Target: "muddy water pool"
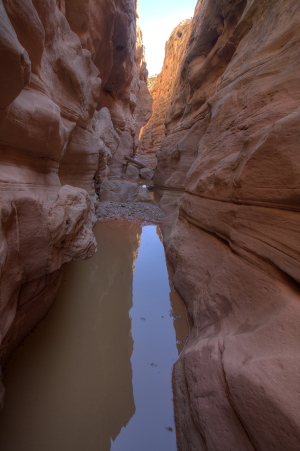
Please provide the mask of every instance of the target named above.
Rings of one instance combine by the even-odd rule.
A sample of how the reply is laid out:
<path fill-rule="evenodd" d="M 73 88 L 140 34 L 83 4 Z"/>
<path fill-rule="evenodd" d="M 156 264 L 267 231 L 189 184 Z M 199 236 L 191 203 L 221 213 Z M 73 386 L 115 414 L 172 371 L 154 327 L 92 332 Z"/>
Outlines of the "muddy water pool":
<path fill-rule="evenodd" d="M 6 388 L 5 404 L 0 416 L 0 451 L 176 451 L 176 440 L 173 413 L 171 378 L 172 367 L 184 345 L 188 332 L 185 308 L 179 296 L 173 290 L 158 229 L 154 225 L 141 227 L 138 223 L 121 221 L 98 222 L 94 229 L 98 244 L 98 251 L 93 258 L 85 261 L 73 262 L 67 266 L 56 302 L 46 317 L 16 352 L 4 372 L 4 384 Z"/>

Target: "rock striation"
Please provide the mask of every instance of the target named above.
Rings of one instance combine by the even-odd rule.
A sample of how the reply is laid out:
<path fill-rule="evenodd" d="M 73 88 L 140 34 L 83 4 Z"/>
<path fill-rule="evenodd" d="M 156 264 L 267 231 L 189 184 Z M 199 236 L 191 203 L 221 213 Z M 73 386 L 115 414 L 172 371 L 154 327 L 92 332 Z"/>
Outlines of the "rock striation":
<path fill-rule="evenodd" d="M 155 156 L 160 147 L 162 142 L 165 137 L 165 125 L 166 115 L 171 105 L 173 93 L 177 90 L 178 83 L 180 79 L 180 72 L 181 62 L 186 50 L 187 43 L 189 38 L 191 26 L 191 19 L 187 19 L 182 21 L 172 32 L 169 39 L 166 43 L 165 48 L 165 55 L 163 67 L 161 73 L 156 77 L 149 80 L 149 91 L 153 99 L 152 112 L 152 116 L 145 126 L 141 129 L 140 136 L 139 151 L 151 156 Z"/>
<path fill-rule="evenodd" d="M 92 230 L 95 219 L 94 194 L 100 182 L 109 173 L 108 164 L 113 154 L 133 152 L 137 131 L 149 114 L 147 107 L 138 105 L 142 95 L 147 97 L 145 88 L 147 74 L 140 40 L 138 53 L 135 46 L 135 0 L 98 1 L 38 0 L 1 0 L 0 5 L 0 191 L 1 236 L 0 273 L 0 355 L 3 363 L 17 344 L 43 316 L 52 304 L 61 277 L 63 265 L 71 260 L 87 258 L 95 252 L 96 245 Z"/>
<path fill-rule="evenodd" d="M 136 0 L 63 0 L 60 4 L 61 10 L 65 15 L 71 28 L 78 36 L 83 48 L 89 50 L 92 60 L 100 72 L 102 83 L 97 105 L 97 110 L 105 107 L 109 109 L 114 127 L 118 134 L 120 141 L 110 165 L 111 175 L 121 175 L 122 165 L 124 155 L 134 156 L 138 142 L 139 130 L 147 121 L 151 114 L 151 106 L 152 100 L 147 88 L 147 74 L 141 30 L 136 20 Z"/>
<path fill-rule="evenodd" d="M 262 1 L 258 0 L 199 0 L 197 6 L 186 51 L 180 70 L 180 80 L 166 117 L 167 136 L 159 150 L 155 183 L 166 188 L 161 205 L 167 209 L 181 197 L 178 214 L 166 223 L 165 238 L 168 256 L 175 267 L 174 283 L 186 302 L 194 325 L 187 345 L 175 367 L 173 376 L 179 450 L 298 450 L 300 437 L 299 361 L 300 281 L 300 218 L 299 211 L 300 187 L 299 130 L 300 108 L 300 6 L 297 0 Z"/>

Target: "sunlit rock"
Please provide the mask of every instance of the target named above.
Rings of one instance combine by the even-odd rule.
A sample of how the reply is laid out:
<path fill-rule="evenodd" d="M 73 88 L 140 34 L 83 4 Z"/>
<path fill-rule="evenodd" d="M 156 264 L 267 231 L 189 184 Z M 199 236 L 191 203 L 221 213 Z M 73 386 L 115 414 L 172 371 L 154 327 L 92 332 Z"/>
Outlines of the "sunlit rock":
<path fill-rule="evenodd" d="M 165 55 L 163 67 L 160 74 L 149 78 L 149 90 L 153 99 L 152 111 L 152 115 L 149 121 L 142 129 L 140 139 L 139 150 L 143 152 L 154 156 L 159 149 L 163 140 L 166 135 L 165 122 L 167 113 L 170 107 L 172 95 L 177 89 L 178 81 L 180 78 L 180 72 L 181 62 L 185 52 L 187 43 L 190 35 L 191 25 L 191 20 L 187 19 L 182 21 L 173 31 L 165 46 Z"/>
<path fill-rule="evenodd" d="M 150 117 L 152 100 L 147 88 L 147 74 L 141 30 L 136 22 L 136 0 L 113 1 L 109 0 L 65 0 L 61 5 L 61 10 L 65 15 L 72 29 L 79 37 L 82 47 L 89 50 L 92 60 L 100 72 L 102 83 L 97 109 L 105 107 L 109 109 L 114 127 L 119 135 L 120 141 L 114 157 L 110 163 L 110 170 L 112 175 L 121 175 L 124 155 L 135 156 L 140 129 Z"/>

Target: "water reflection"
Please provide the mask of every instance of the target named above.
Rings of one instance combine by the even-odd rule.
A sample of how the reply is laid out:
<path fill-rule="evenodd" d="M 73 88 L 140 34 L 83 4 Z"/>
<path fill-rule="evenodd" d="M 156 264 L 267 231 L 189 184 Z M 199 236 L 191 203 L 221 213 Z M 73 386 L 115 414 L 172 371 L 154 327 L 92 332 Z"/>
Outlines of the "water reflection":
<path fill-rule="evenodd" d="M 140 450 L 146 451 L 161 450 L 176 450 L 176 441 L 173 411 L 171 377 L 172 367 L 178 356 L 178 351 L 176 347 L 176 335 L 181 338 L 182 342 L 179 346 L 183 347 L 188 331 L 188 326 L 182 301 L 174 291 L 170 292 L 170 286 L 163 245 L 159 238 L 159 230 L 154 226 L 145 226 L 143 230 L 134 272 L 133 285 L 133 306 L 129 313 L 132 319 L 132 334 L 134 342 L 134 348 L 131 359 L 133 374 L 133 387 L 136 411 L 129 423 L 121 432 L 112 445 L 111 451 Z M 171 303 L 169 297 L 170 293 L 172 297 Z"/>
<path fill-rule="evenodd" d="M 98 252 L 92 259 L 68 265 L 58 299 L 47 317 L 26 340 L 24 345 L 15 354 L 4 374 L 4 381 L 7 391 L 4 409 L 0 416 L 0 451 L 147 451 L 176 450 L 172 399 L 171 376 L 172 366 L 184 344 L 188 330 L 183 303 L 170 285 L 163 247 L 156 226 L 142 227 L 132 222 L 109 221 L 96 224 L 95 231 L 98 243 Z"/>
<path fill-rule="evenodd" d="M 74 262 L 67 267 L 63 283 L 56 303 L 46 318 L 13 357 L 4 375 L 4 381 L 7 391 L 4 408 L 0 417 L 0 451 L 90 451 L 110 451 L 110 438 L 115 438 L 135 412 L 132 387 L 132 373 L 130 361 L 132 350 L 131 323 L 128 312 L 132 305 L 132 271 L 142 228 L 138 224 L 117 222 L 113 224 L 97 224 L 95 228 L 99 251 L 92 259 L 82 262 Z"/>

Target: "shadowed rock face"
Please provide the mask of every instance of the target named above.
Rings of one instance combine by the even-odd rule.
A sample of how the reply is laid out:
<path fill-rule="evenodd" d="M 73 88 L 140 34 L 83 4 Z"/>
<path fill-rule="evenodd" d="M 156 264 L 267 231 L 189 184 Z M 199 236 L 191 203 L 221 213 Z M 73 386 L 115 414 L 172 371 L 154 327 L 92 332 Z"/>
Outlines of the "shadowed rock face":
<path fill-rule="evenodd" d="M 147 76 L 142 49 L 138 55 L 135 48 L 135 1 L 78 1 L 2 0 L 0 4 L 0 188 L 1 192 L 0 211 L 1 218 L 0 293 L 0 353 L 3 362 L 16 345 L 46 312 L 53 301 L 60 278 L 62 265 L 70 260 L 87 258 L 95 252 L 96 245 L 92 230 L 95 218 L 93 196 L 97 185 L 108 172 L 107 164 L 130 128 L 131 145 L 127 148 L 127 154 L 132 150 L 136 131 L 148 114 L 139 105 L 139 91 Z M 142 112 L 135 118 L 137 109 Z M 125 126 L 117 128 L 118 122 Z"/>
<path fill-rule="evenodd" d="M 135 156 L 140 128 L 146 123 L 151 114 L 151 106 L 152 100 L 147 88 L 147 75 L 141 31 L 136 21 L 136 0 L 63 0 L 61 4 L 61 9 L 65 14 L 71 28 L 78 36 L 83 47 L 91 52 L 92 60 L 99 70 L 102 81 L 102 86 L 98 100 L 97 109 L 107 107 L 110 111 L 113 124 L 120 138 L 120 142 L 113 158 L 110 163 L 111 175 L 120 175 L 124 155 Z"/>
<path fill-rule="evenodd" d="M 161 72 L 156 78 L 149 90 L 153 99 L 152 112 L 152 116 L 146 125 L 142 128 L 140 140 L 139 149 L 143 152 L 154 156 L 158 151 L 165 136 L 165 125 L 166 115 L 170 107 L 172 95 L 177 89 L 180 78 L 180 70 L 182 59 L 186 50 L 187 42 L 189 38 L 191 26 L 191 20 L 184 20 L 174 29 L 165 47 L 165 57 L 163 67 Z"/>
<path fill-rule="evenodd" d="M 175 267 L 174 282 L 186 301 L 194 326 L 187 346 L 175 368 L 174 379 L 179 449 L 250 450 L 257 449 L 298 450 L 300 437 L 299 364 L 300 276 L 299 165 L 300 35 L 300 6 L 298 0 L 199 0 L 189 39 L 165 121 L 167 135 L 159 152 L 155 183 L 171 189 L 184 191 L 177 216 L 168 221 L 165 237 L 168 254 Z M 107 170 L 107 163 L 113 153 L 112 173 L 119 173 L 124 153 L 135 152 L 137 131 L 149 114 L 149 99 L 141 105 L 138 99 L 146 93 L 146 73 L 141 46 L 135 49 L 135 1 L 1 0 L 0 5 L 0 144 L 1 188 L 0 324 L 1 356 L 5 360 L 16 344 L 45 313 L 53 301 L 64 262 L 93 255 L 95 243 L 91 230 L 94 219 L 93 193 L 95 184 Z M 178 200 L 176 192 L 163 196 L 163 205 L 172 207 Z"/>
<path fill-rule="evenodd" d="M 194 325 L 187 347 L 175 367 L 174 380 L 179 446 L 183 450 L 192 449 L 227 450 L 280 449 L 298 450 L 300 437 L 300 398 L 294 395 L 299 392 L 300 246 L 299 188 L 300 184 L 299 136 L 300 64 L 300 6 L 298 1 L 218 0 L 201 0 L 197 5 L 190 38 L 181 70 L 180 87 L 173 95 L 166 121 L 168 135 L 161 146 L 155 178 L 156 183 L 172 189 L 183 188 L 177 220 L 169 221 L 165 238 L 168 254 L 175 267 L 174 282 L 187 303 Z M 167 192 L 161 205 L 172 202 Z"/>

